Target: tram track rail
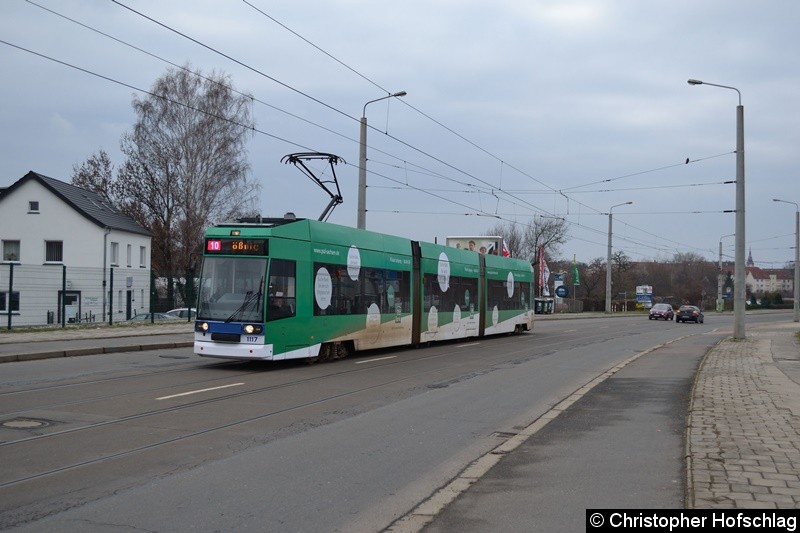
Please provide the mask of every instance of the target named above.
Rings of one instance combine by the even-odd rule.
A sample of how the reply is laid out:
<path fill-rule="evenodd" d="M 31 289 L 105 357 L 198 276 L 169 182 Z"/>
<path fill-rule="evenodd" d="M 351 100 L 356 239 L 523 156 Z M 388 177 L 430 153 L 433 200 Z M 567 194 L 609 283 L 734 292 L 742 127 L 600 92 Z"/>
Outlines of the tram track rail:
<path fill-rule="evenodd" d="M 127 383 L 169 375 L 199 372 L 221 368 L 262 366 L 255 370 L 227 374 L 224 378 L 237 379 L 266 373 L 263 365 L 270 365 L 269 371 L 280 370 L 307 365 L 298 361 L 277 362 L 221 361 L 193 367 L 143 372 L 127 375 L 77 381 L 69 383 L 40 385 L 33 387 L 0 392 L 0 402 L 4 398 L 36 393 L 93 386 L 112 383 Z M 78 406 L 100 401 L 110 401 L 145 392 L 156 393 L 176 386 L 171 384 L 162 386 L 150 387 L 130 392 L 100 395 L 85 397 L 79 400 L 38 405 L 34 408 L 3 412 L 0 416 L 4 419 L 26 415 L 33 410 L 38 411 Z M 403 359 L 391 360 L 381 364 L 393 364 L 416 361 L 428 357 L 427 352 L 405 349 Z M 220 376 L 214 375 L 180 384 L 187 387 L 200 386 L 205 383 L 220 381 Z M 346 359 L 346 361 L 362 362 L 371 358 L 375 354 L 360 352 L 358 356 Z M 314 379 L 340 375 L 344 373 L 358 371 L 356 368 L 324 374 Z M 484 339 L 477 341 L 497 343 L 509 338 L 514 340 L 515 336 Z M 303 378 L 285 385 L 306 383 L 309 378 Z M 464 341 L 455 342 L 437 346 L 446 346 L 450 344 L 461 345 Z M 421 354 L 417 357 L 408 357 L 407 354 Z M 386 353 L 391 349 L 384 349 L 377 353 Z M 449 352 L 434 356 L 437 357 L 451 353 Z M 537 348 L 544 348 L 548 345 L 541 345 Z M 0 441 L 0 447 L 5 444 Z"/>
<path fill-rule="evenodd" d="M 273 410 L 254 416 L 242 418 L 218 424 L 171 438 L 158 440 L 145 444 L 87 459 L 77 460 L 17 478 L 0 481 L 0 490 L 11 488 L 52 476 L 98 465 L 218 432 L 264 420 L 284 414 L 324 404 L 336 400 L 420 378 L 424 375 L 441 372 L 441 368 L 437 367 L 426 371 L 379 382 L 316 398 L 310 401 L 295 404 Z M 109 427 L 160 415 L 169 414 L 204 406 L 289 388 L 302 386 L 349 374 L 356 374 L 369 372 L 381 366 L 411 364 L 424 359 L 429 361 L 453 356 L 457 351 L 457 345 L 453 345 L 454 349 L 435 354 L 411 358 L 394 359 L 378 361 L 376 366 L 354 368 L 266 386 L 243 391 L 233 392 L 143 412 L 113 419 L 0 443 L 0 451 L 16 446 L 28 446 L 32 443 L 56 439 L 75 434 Z M 503 344 L 526 339 L 516 338 L 507 339 Z M 520 351 L 530 353 L 527 346 Z M 260 373 L 255 370 L 252 374 Z"/>
<path fill-rule="evenodd" d="M 156 377 L 232 367 L 251 367 L 255 365 L 271 365 L 268 370 L 263 367 L 253 370 L 226 374 L 224 379 L 240 379 L 248 376 L 261 375 L 269 371 L 282 370 L 305 366 L 307 364 L 297 361 L 277 362 L 221 361 L 187 368 L 160 370 L 106 378 L 77 381 L 71 383 L 49 384 L 15 390 L 0 392 L 0 398 L 45 392 L 51 393 L 55 390 L 95 386 L 101 384 L 132 382 L 142 380 L 151 380 Z M 147 392 L 158 393 L 163 390 L 176 388 L 174 384 L 150 387 L 130 392 L 85 397 L 79 400 L 38 405 L 34 408 L 30 408 L 0 413 L 2 419 L 23 416 L 33 411 L 51 410 L 88 404 L 93 402 L 118 400 L 134 394 L 138 395 Z M 392 365 L 415 362 L 421 359 L 436 358 L 452 355 L 452 351 L 428 355 L 427 349 L 421 350 L 403 349 L 403 357 L 396 359 L 384 359 L 379 365 Z M 300 385 L 310 382 L 354 372 L 359 372 L 367 369 L 350 368 L 341 370 L 334 371 L 309 378 L 304 378 L 264 388 L 254 392 L 264 392 L 275 388 Z M 560 336 L 568 333 L 553 333 L 545 343 L 537 343 L 536 348 L 547 354 L 547 347 L 558 345 Z M 220 376 L 215 375 L 182 383 L 181 386 L 193 387 L 221 380 Z M 502 343 L 509 341 L 513 342 L 521 337 L 513 336 L 483 339 L 476 342 Z M 376 354 L 360 352 L 358 356 L 343 360 L 358 363 L 367 361 Z M 467 339 L 450 343 L 439 343 L 438 347 L 456 346 L 475 342 Z M 237 397 L 239 393 L 216 397 L 213 401 L 221 401 Z M 395 349 L 386 349 L 376 352 L 380 354 L 398 351 Z M 584 342 L 589 343 L 594 341 L 593 337 L 584 335 Z M 0 442 L 1 447 L 18 441 Z M 159 414 L 160 409 L 149 414 Z M 147 412 L 140 415 L 147 416 Z"/>
<path fill-rule="evenodd" d="M 375 365 L 366 367 L 349 367 L 345 369 L 242 391 L 237 391 L 158 409 L 151 410 L 119 418 L 23 438 L 11 441 L 0 442 L 0 449 L 14 445 L 26 443 L 144 418 L 239 398 L 292 387 L 303 386 L 335 377 L 369 372 L 383 366 L 411 364 L 423 359 L 433 360 L 452 356 L 457 350 L 449 350 L 436 354 L 377 360 Z M 143 392 L 156 393 L 167 388 L 162 386 L 120 394 L 99 396 L 69 402 L 39 406 L 35 408 L 3 413 L 1 417 L 20 416 L 38 411 L 79 405 L 106 400 L 119 400 L 135 394 L 140 396 Z M 246 376 L 264 374 L 263 369 L 224 376 L 226 379 L 235 380 Z M 188 388 L 214 381 L 220 381 L 220 376 L 180 384 Z M 259 417 L 221 426 L 226 427 L 274 415 L 292 409 L 285 409 Z M 90 385 L 115 381 L 114 378 L 72 384 L 68 386 Z M 332 399 L 371 389 L 376 387 L 367 387 L 327 398 Z M 115 379 L 139 379 L 152 377 L 153 374 L 120 377 Z M 38 387 L 27 391 L 15 391 L 7 394 L 44 391 L 46 387 Z M 412 377 L 388 381 L 384 385 L 406 380 Z M 251 365 L 258 363 L 245 362 L 238 364 Z M 304 405 L 314 405 L 322 402 L 316 401 Z M 157 374 L 168 374 L 174 372 L 158 372 Z M 340 361 L 349 361 L 353 362 L 353 358 Z M 172 385 L 168 388 L 174 389 L 176 385 Z M 187 370 L 199 370 L 195 367 Z M 369 359 L 362 357 L 362 361 Z"/>

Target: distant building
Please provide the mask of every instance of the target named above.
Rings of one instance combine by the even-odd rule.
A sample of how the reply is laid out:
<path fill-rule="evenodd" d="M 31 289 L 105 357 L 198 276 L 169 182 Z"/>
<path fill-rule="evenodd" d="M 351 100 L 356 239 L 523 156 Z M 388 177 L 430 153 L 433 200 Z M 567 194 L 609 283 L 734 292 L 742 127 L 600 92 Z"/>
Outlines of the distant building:
<path fill-rule="evenodd" d="M 115 321 L 129 318 L 135 313 L 149 311 L 151 235 L 148 230 L 110 205 L 98 194 L 31 171 L 7 188 L 0 190 L 0 320 L 0 327 L 4 327 L 10 314 L 14 326 L 35 325 L 61 321 L 62 302 L 65 307 L 64 320 L 71 322 L 90 320 L 105 321 L 111 309 Z"/>
<path fill-rule="evenodd" d="M 745 282 L 749 293 L 759 297 L 767 293 L 779 293 L 784 297 L 791 297 L 793 293 L 794 274 L 792 270 L 780 269 L 764 269 L 752 266 L 747 266 Z"/>
<path fill-rule="evenodd" d="M 748 295 L 753 295 L 759 298 L 768 293 L 780 293 L 782 297 L 793 297 L 794 281 L 794 274 L 792 269 L 767 269 L 756 267 L 752 255 L 752 249 L 749 249 L 746 264 L 746 269 L 745 284 Z"/>

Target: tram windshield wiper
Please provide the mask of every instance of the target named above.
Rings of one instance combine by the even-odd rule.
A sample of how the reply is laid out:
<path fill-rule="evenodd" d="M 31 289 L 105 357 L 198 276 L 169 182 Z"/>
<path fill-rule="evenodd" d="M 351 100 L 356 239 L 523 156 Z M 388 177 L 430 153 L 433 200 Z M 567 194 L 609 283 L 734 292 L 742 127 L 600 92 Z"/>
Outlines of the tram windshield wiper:
<path fill-rule="evenodd" d="M 264 279 L 262 275 L 259 286 L 259 290 L 255 293 L 251 290 L 247 291 L 245 295 L 244 300 L 240 306 L 225 320 L 225 322 L 240 321 L 243 319 L 244 313 L 252 307 L 258 310 L 258 305 L 262 298 L 262 291 Z"/>

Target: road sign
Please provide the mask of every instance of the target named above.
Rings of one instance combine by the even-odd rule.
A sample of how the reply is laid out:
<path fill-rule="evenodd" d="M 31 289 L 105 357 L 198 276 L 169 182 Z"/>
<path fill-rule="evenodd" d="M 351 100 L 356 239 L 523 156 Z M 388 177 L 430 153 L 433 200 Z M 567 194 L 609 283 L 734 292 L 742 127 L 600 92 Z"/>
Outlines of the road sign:
<path fill-rule="evenodd" d="M 561 298 L 565 298 L 569 296 L 569 290 L 567 286 L 563 285 L 559 286 L 555 289 L 555 295 Z"/>

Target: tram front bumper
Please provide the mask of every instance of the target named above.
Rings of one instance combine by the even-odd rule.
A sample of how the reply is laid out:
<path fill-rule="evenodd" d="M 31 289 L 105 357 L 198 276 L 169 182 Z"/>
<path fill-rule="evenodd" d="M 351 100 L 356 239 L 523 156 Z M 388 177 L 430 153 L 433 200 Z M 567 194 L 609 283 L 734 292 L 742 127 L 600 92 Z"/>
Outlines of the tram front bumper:
<path fill-rule="evenodd" d="M 273 344 L 254 344 L 236 343 L 216 342 L 208 340 L 199 340 L 196 338 L 194 344 L 194 353 L 200 356 L 235 359 L 273 360 Z"/>

